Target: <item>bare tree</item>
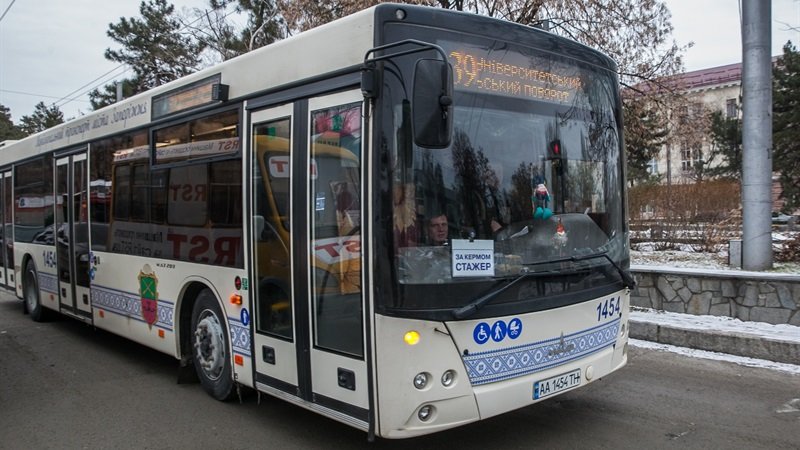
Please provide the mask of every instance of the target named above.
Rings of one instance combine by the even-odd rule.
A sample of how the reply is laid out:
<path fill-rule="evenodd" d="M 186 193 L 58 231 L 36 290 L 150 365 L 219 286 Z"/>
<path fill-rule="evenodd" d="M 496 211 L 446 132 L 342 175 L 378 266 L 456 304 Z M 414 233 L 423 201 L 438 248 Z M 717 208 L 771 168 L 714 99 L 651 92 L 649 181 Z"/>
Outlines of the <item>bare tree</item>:
<path fill-rule="evenodd" d="M 604 52 L 618 63 L 622 86 L 633 87 L 642 82 L 660 83 L 683 70 L 681 54 L 685 49 L 672 40 L 671 15 L 663 0 L 419 0 L 411 0 L 404 3 L 432 6 L 461 11 L 466 11 L 533 26 L 547 26 L 551 32 L 568 37 Z M 382 2 L 375 0 L 339 0 L 320 2 L 313 0 L 278 0 L 277 5 L 286 22 L 289 32 L 303 31 Z"/>
<path fill-rule="evenodd" d="M 182 21 L 184 25 L 199 43 L 203 44 L 207 51 L 205 56 L 209 64 L 230 59 L 281 39 L 285 37 L 285 28 L 274 0 L 209 0 L 206 8 L 193 8 Z M 246 23 L 240 24 L 230 18 L 231 15 L 245 15 L 247 19 Z"/>

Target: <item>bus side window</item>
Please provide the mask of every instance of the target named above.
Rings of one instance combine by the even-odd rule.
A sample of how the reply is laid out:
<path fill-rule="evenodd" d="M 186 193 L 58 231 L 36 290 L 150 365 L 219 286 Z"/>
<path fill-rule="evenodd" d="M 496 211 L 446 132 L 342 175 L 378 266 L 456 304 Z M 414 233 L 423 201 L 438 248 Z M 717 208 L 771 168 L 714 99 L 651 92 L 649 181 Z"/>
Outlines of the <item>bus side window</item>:
<path fill-rule="evenodd" d="M 49 231 L 46 226 L 52 224 L 52 208 L 45 207 L 48 196 L 53 196 L 53 168 L 47 166 L 47 158 L 41 157 L 25 163 L 17 165 L 14 169 L 15 186 L 14 193 L 14 202 L 16 209 L 14 216 L 14 239 L 19 242 L 36 242 L 42 244 L 53 244 L 52 226 Z M 48 187 L 47 178 L 51 179 Z"/>
<path fill-rule="evenodd" d="M 131 166 L 127 165 L 120 165 L 115 168 L 114 173 L 113 200 L 113 215 L 115 220 L 128 220 L 130 216 L 131 171 Z"/>
<path fill-rule="evenodd" d="M 241 226 L 242 220 L 241 164 L 239 160 L 229 160 L 211 164 L 210 171 L 210 180 L 209 211 L 212 224 L 227 226 Z"/>
<path fill-rule="evenodd" d="M 150 172 L 150 181 L 149 185 L 150 195 L 150 223 L 164 224 L 166 217 L 168 191 L 168 170 L 162 169 L 160 170 L 154 170 Z"/>
<path fill-rule="evenodd" d="M 131 220 L 139 222 L 145 222 L 148 220 L 149 188 L 148 176 L 149 168 L 143 164 L 137 164 L 132 167 L 133 173 L 131 187 L 131 194 L 130 212 Z"/>
<path fill-rule="evenodd" d="M 90 232 L 93 251 L 110 251 L 113 245 L 110 235 L 114 221 L 125 222 L 131 217 L 132 165 L 137 165 L 145 168 L 144 174 L 139 173 L 135 175 L 147 177 L 147 161 L 149 157 L 148 132 L 143 130 L 95 141 L 90 144 L 89 173 L 89 211 L 91 222 Z M 147 211 L 138 214 L 147 217 Z M 115 178 L 118 184 L 114 185 Z"/>
<path fill-rule="evenodd" d="M 206 224 L 208 216 L 208 164 L 196 164 L 194 165 L 172 168 L 170 172 L 168 194 L 168 224 L 173 225 L 178 225 L 198 227 Z"/>

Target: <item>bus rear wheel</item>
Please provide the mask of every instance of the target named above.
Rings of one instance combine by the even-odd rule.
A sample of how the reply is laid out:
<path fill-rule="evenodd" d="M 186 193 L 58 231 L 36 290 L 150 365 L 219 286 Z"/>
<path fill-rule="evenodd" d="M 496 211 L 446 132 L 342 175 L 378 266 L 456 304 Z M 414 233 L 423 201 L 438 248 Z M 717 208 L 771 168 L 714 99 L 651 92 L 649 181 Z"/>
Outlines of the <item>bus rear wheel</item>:
<path fill-rule="evenodd" d="M 198 296 L 193 308 L 191 328 L 193 334 L 191 338 L 192 344 L 193 364 L 202 386 L 207 393 L 218 400 L 225 401 L 230 400 L 235 394 L 231 363 L 231 356 L 224 317 L 221 312 L 216 298 L 210 290 L 204 289 Z"/>
<path fill-rule="evenodd" d="M 35 267 L 31 262 L 26 265 L 23 281 L 24 290 L 23 295 L 26 310 L 32 319 L 37 322 L 43 322 L 46 318 L 46 312 L 41 304 L 38 283 L 38 278 Z"/>

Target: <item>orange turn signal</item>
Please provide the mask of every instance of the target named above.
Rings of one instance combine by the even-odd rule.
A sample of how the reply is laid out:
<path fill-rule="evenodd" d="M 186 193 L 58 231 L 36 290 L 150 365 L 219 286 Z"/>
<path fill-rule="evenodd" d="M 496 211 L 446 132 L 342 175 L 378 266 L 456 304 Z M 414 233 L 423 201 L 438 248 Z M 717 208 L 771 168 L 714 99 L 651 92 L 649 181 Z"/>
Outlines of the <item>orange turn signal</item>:
<path fill-rule="evenodd" d="M 243 301 L 242 296 L 238 294 L 231 294 L 230 299 L 230 303 L 236 305 L 242 305 Z"/>
<path fill-rule="evenodd" d="M 243 366 L 244 364 L 244 360 L 243 356 L 236 354 L 238 355 L 234 355 L 234 361 L 236 365 Z"/>
<path fill-rule="evenodd" d="M 420 340 L 420 336 L 419 332 L 415 331 L 411 330 L 413 331 L 408 331 L 404 336 L 403 338 L 405 343 L 411 346 L 416 345 Z"/>

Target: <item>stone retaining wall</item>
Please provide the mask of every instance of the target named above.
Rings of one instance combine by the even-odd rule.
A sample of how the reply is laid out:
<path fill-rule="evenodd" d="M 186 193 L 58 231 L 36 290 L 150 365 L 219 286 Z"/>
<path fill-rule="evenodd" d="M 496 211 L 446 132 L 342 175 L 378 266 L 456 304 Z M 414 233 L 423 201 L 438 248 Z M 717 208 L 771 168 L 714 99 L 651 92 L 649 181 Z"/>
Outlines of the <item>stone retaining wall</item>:
<path fill-rule="evenodd" d="M 727 316 L 746 321 L 755 321 L 773 324 L 788 324 L 800 326 L 800 275 L 793 275 L 737 271 L 722 271 L 645 266 L 631 266 L 638 284 L 631 294 L 631 305 L 673 312 L 701 315 Z"/>

